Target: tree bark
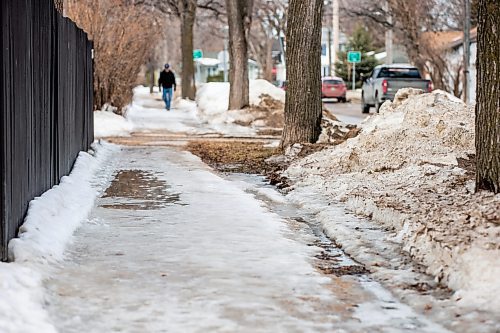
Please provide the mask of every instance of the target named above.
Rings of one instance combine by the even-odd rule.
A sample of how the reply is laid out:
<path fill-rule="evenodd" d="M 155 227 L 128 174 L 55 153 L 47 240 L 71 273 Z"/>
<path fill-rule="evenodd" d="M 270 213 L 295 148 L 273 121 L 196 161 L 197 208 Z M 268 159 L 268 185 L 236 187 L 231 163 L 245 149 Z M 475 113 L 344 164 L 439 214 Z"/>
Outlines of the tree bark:
<path fill-rule="evenodd" d="M 230 87 L 229 110 L 236 110 L 249 106 L 249 83 L 248 60 L 248 38 L 251 22 L 251 16 L 253 5 L 253 0 L 226 0 L 226 6 L 228 18 L 229 34 L 229 48 L 230 66 L 229 75 Z"/>
<path fill-rule="evenodd" d="M 195 100 L 196 90 L 194 78 L 195 70 L 193 56 L 193 30 L 196 14 L 197 2 L 192 0 L 185 1 L 180 0 L 180 5 L 183 10 L 180 11 L 181 29 L 181 41 L 182 63 L 182 98 Z"/>
<path fill-rule="evenodd" d="M 266 45 L 265 56 L 265 65 L 263 70 L 264 72 L 264 79 L 271 82 L 273 79 L 273 72 L 272 74 L 273 68 L 273 62 L 272 51 L 274 39 L 272 37 L 267 41 Z"/>
<path fill-rule="evenodd" d="M 496 0 L 479 0 L 479 8 L 477 58 L 477 80 L 476 117 L 476 190 L 487 190 L 500 193 L 500 41 L 500 2 Z"/>
<path fill-rule="evenodd" d="M 286 61 L 288 86 L 286 94 L 285 115 L 285 124 L 280 146 L 282 150 L 296 143 L 312 143 L 316 142 L 321 132 L 322 105 L 321 96 L 321 25 L 323 0 L 289 0 L 288 25 L 286 36 L 287 46 Z"/>

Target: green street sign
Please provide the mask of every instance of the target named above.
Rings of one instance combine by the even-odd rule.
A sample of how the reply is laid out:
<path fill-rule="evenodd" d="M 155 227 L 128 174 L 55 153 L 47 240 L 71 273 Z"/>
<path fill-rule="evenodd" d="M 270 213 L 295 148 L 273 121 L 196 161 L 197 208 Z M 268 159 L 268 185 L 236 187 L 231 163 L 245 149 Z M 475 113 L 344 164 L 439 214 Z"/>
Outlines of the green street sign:
<path fill-rule="evenodd" d="M 349 63 L 357 63 L 361 62 L 361 52 L 357 51 L 349 51 L 347 54 L 347 59 Z"/>
<path fill-rule="evenodd" d="M 203 58 L 203 54 L 202 50 L 198 49 L 194 50 L 193 51 L 193 59 L 198 59 Z"/>

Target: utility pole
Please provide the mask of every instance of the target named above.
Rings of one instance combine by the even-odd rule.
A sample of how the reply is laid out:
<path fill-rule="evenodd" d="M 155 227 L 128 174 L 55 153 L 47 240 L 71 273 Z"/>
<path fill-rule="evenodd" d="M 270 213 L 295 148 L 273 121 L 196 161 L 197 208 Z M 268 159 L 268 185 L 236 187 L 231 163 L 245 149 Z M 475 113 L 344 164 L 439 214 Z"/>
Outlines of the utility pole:
<path fill-rule="evenodd" d="M 331 29 L 328 29 L 328 59 L 329 63 L 328 76 L 332 76 L 334 71 L 333 70 L 332 51 L 332 33 Z"/>
<path fill-rule="evenodd" d="M 224 82 L 228 82 L 228 61 L 227 57 L 228 51 L 228 34 L 229 28 L 228 26 L 224 26 L 222 30 L 223 32 L 224 39 L 223 41 L 224 45 L 223 56 L 223 66 L 224 76 L 223 78 Z"/>
<path fill-rule="evenodd" d="M 393 38 L 392 19 L 392 15 L 390 11 L 389 5 L 387 0 L 386 0 L 384 4 L 384 10 L 386 11 L 387 15 L 387 22 L 388 22 L 390 26 L 386 31 L 385 36 L 386 58 L 386 64 L 389 65 L 393 63 Z"/>
<path fill-rule="evenodd" d="M 336 69 L 335 68 L 335 64 L 338 60 L 337 56 L 337 52 L 339 51 L 339 42 L 340 37 L 339 24 L 339 0 L 332 0 L 333 10 L 332 20 L 333 30 L 333 50 L 332 54 L 333 58 L 332 60 L 333 64 L 333 69 Z M 335 70 L 333 70 L 332 76 L 333 75 L 335 75 Z"/>
<path fill-rule="evenodd" d="M 471 17 L 470 0 L 465 0 L 465 17 L 463 46 L 464 50 L 463 54 L 464 56 L 464 79 L 463 83 L 464 101 L 468 105 L 470 98 L 469 93 L 470 77 L 469 69 L 470 63 L 470 33 Z"/>

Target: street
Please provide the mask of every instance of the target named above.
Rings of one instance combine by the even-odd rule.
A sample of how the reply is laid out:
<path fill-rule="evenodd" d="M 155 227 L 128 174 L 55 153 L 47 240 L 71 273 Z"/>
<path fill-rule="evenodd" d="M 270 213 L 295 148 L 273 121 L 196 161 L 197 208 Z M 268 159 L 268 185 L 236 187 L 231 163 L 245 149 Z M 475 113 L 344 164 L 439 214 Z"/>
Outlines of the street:
<path fill-rule="evenodd" d="M 353 124 L 357 125 L 361 123 L 369 115 L 361 113 L 361 105 L 356 101 L 345 103 L 340 103 L 331 99 L 324 99 L 323 102 L 324 107 L 328 109 L 331 112 L 341 121 L 349 124 Z M 373 108 L 371 111 L 373 112 Z"/>

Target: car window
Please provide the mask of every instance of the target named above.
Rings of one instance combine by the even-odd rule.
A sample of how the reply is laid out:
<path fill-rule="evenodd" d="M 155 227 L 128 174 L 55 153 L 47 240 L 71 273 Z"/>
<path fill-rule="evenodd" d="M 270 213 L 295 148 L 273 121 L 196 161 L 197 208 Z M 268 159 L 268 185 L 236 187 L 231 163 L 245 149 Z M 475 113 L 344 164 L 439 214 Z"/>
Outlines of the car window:
<path fill-rule="evenodd" d="M 415 68 L 382 68 L 379 73 L 377 77 L 382 78 L 405 78 L 420 79 L 421 77 L 420 72 Z"/>
<path fill-rule="evenodd" d="M 323 80 L 323 83 L 326 84 L 331 84 L 333 85 L 337 84 L 341 84 L 345 83 L 341 80 Z"/>

